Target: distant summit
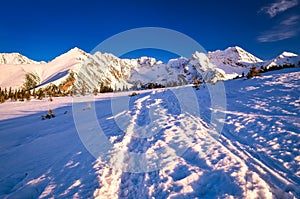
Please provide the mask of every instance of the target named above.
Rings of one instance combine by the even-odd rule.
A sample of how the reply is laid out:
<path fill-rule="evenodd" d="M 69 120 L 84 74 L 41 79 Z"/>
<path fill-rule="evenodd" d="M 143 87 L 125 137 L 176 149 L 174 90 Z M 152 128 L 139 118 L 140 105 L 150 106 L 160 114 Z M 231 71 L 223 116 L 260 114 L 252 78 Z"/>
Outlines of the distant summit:
<path fill-rule="evenodd" d="M 261 62 L 263 61 L 250 53 L 241 48 L 241 47 L 236 46 L 234 47 L 230 47 L 222 51 L 223 50 L 218 50 L 213 52 L 209 52 L 208 55 L 212 62 L 224 62 L 231 65 L 232 66 L 236 65 L 236 63 L 253 63 Z M 237 64 L 237 66 L 241 66 L 238 64 Z"/>
<path fill-rule="evenodd" d="M 30 59 L 25 56 L 22 55 L 18 53 L 0 53 L 0 64 L 8 64 L 12 65 L 17 64 L 38 64 L 43 62 L 37 62 Z"/>

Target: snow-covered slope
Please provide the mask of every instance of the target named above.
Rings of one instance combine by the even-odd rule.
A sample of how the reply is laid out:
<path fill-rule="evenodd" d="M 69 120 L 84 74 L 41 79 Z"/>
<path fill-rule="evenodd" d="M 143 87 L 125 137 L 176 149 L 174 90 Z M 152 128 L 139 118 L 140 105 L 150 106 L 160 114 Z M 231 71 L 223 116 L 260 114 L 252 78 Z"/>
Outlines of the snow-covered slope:
<path fill-rule="evenodd" d="M 12 65 L 15 64 L 35 64 L 40 63 L 35 61 L 34 61 L 18 53 L 0 53 L 0 64 L 8 64 Z"/>
<path fill-rule="evenodd" d="M 86 85 L 92 89 L 96 86 L 99 86 L 99 82 L 104 81 L 110 82 L 112 84 L 122 80 L 116 76 L 114 76 L 116 72 L 121 72 L 120 64 L 120 59 L 110 54 L 106 54 L 96 53 L 95 55 L 91 55 L 85 52 L 78 48 L 74 48 L 69 51 L 59 56 L 53 60 L 47 63 L 39 64 L 31 64 L 9 65 L 8 64 L 0 65 L 1 69 L 0 80 L 0 87 L 10 87 L 17 88 L 22 86 L 26 73 L 32 73 L 38 76 L 40 80 L 40 86 L 46 86 L 52 84 L 59 85 L 64 82 L 71 72 L 74 72 L 78 81 L 75 86 L 79 86 L 81 79 L 87 80 Z M 127 63 L 125 59 L 121 63 Z M 115 67 L 117 69 L 114 71 Z"/>
<path fill-rule="evenodd" d="M 81 52 L 84 52 L 77 49 L 73 49 L 68 52 L 56 58 L 52 61 L 47 63 L 33 64 L 6 64 L 0 65 L 1 69 L 0 78 L 0 84 L 1 88 L 6 87 L 18 88 L 22 86 L 25 79 L 25 74 L 32 73 L 38 76 L 41 84 L 44 84 L 52 82 L 54 83 L 60 83 L 56 81 L 67 75 L 68 75 L 69 71 L 74 68 L 79 67 Z"/>
<path fill-rule="evenodd" d="M 99 88 L 101 84 L 106 86 L 110 86 L 113 90 L 117 90 L 132 87 L 127 81 L 130 76 L 130 72 L 132 68 L 136 67 L 137 61 L 133 59 L 132 60 L 128 59 L 121 59 L 109 53 L 96 52 L 94 55 L 88 54 L 86 56 L 82 63 L 78 69 L 78 70 L 73 71 L 77 74 L 75 76 L 76 80 L 74 85 L 76 89 L 80 91 L 84 87 L 88 91 L 92 92 L 94 88 Z"/>
<path fill-rule="evenodd" d="M 225 71 L 227 78 L 231 78 L 241 74 L 242 72 L 246 73 L 250 65 L 255 63 L 262 62 L 262 60 L 258 58 L 241 48 L 237 46 L 233 47 L 230 47 L 224 50 L 225 51 L 219 50 L 212 52 L 208 52 L 208 56 L 212 64 L 216 65 L 216 66 L 224 71 Z"/>
<path fill-rule="evenodd" d="M 224 71 L 218 69 L 212 64 L 210 62 L 206 54 L 197 52 L 195 52 L 189 59 L 182 57 L 175 59 L 169 60 L 167 64 L 163 64 L 162 62 L 158 61 L 158 62 L 153 58 L 145 58 L 138 59 L 138 63 L 137 67 L 132 70 L 131 75 L 128 81 L 131 83 L 139 85 L 152 82 L 153 83 L 158 83 L 167 86 L 183 85 L 187 84 L 192 83 L 195 77 L 200 80 L 210 83 L 214 83 L 220 80 L 225 80 L 225 75 Z"/>
<path fill-rule="evenodd" d="M 300 109 L 299 93 L 300 89 L 299 68 L 268 72 L 262 77 L 258 77 L 248 80 L 237 79 L 224 82 L 227 98 L 227 111 L 212 106 L 208 85 L 195 92 L 196 102 L 199 106 L 198 116 L 184 111 L 177 97 L 186 96 L 186 104 L 191 105 L 193 100 L 188 91 L 189 87 L 183 87 L 145 91 L 129 99 L 127 111 L 116 112 L 113 116 L 111 109 L 112 101 L 129 93 L 101 94 L 95 98 L 95 103 L 87 101 L 79 103 L 76 110 L 86 126 L 85 134 L 89 140 L 93 140 L 101 147 L 104 140 L 93 137 L 93 132 L 99 133 L 88 116 L 96 112 L 96 117 L 112 147 L 107 153 L 113 162 L 126 169 L 130 163 L 137 161 L 150 166 L 157 164 L 155 155 L 162 155 L 167 162 L 162 168 L 144 173 L 130 173 L 107 164 L 101 158 L 95 159 L 86 149 L 75 127 L 71 97 L 56 98 L 51 103 L 48 99 L 25 102 L 7 102 L 0 105 L 0 198 L 169 198 L 300 198 L 300 151 L 299 147 L 300 141 L 299 123 Z M 211 137 L 214 128 L 210 128 L 210 118 L 212 113 L 226 113 L 223 129 L 219 137 Z M 147 161 L 130 159 L 130 153 L 147 153 L 154 158 Z M 115 121 L 126 114 L 130 116 L 126 123 L 128 127 L 122 131 Z M 39 115 L 47 113 L 49 109 L 54 109 L 56 117 L 49 120 L 41 120 Z M 145 129 L 150 132 L 146 138 L 137 137 L 137 129 Z M 184 145 L 188 146 L 184 152 L 179 155 L 174 151 Z M 118 148 L 122 153 L 114 153 Z M 218 83 L 209 87 L 217 87 Z"/>

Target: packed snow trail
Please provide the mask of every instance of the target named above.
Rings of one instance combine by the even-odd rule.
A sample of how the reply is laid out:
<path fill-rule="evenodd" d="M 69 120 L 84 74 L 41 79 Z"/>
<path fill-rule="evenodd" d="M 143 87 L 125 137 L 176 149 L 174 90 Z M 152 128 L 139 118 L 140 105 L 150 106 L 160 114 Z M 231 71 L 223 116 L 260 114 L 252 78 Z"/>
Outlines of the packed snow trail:
<path fill-rule="evenodd" d="M 150 91 L 146 91 L 129 99 L 129 110 L 114 115 L 111 109 L 112 101 L 129 93 L 112 94 L 104 94 L 96 97 L 95 103 L 83 103 L 81 109 L 82 115 L 88 114 L 94 108 L 98 122 L 112 146 L 108 152 L 111 162 L 101 158 L 95 159 L 85 147 L 78 133 L 73 120 L 71 98 L 54 98 L 54 101 L 8 102 L 0 105 L 0 114 L 2 119 L 0 123 L 0 198 L 132 198 L 277 198 L 299 198 L 300 176 L 300 140 L 299 129 L 300 101 L 299 94 L 300 88 L 299 69 L 295 68 L 267 73 L 262 77 L 246 80 L 241 79 L 224 82 L 227 96 L 227 110 L 218 109 L 212 110 L 209 91 L 207 86 L 195 92 L 199 107 L 198 114 L 183 111 L 175 93 L 184 93 L 185 87 Z M 216 134 L 210 123 L 212 111 L 225 112 L 224 127 L 219 137 L 211 136 Z M 42 121 L 39 117 L 51 108 L 55 110 L 56 118 Z M 146 153 L 147 163 L 137 159 L 131 154 L 141 154 Z M 123 118 L 129 118 L 127 125 L 121 127 L 117 121 Z M 146 173 L 141 171 L 146 168 Z"/>
<path fill-rule="evenodd" d="M 266 182 L 259 177 L 256 173 L 249 170 L 245 162 L 234 154 L 213 137 L 209 135 L 209 125 L 198 117 L 187 113 L 182 113 L 174 95 L 171 90 L 164 90 L 142 95 L 134 101 L 133 113 L 131 123 L 140 122 L 150 121 L 148 113 L 150 106 L 157 105 L 155 102 L 160 102 L 159 119 L 156 123 L 160 124 L 160 131 L 155 135 L 147 138 L 139 139 L 129 134 L 125 134 L 125 136 L 118 142 L 127 148 L 123 151 L 133 151 L 142 153 L 150 150 L 154 153 L 158 148 L 164 152 L 166 159 L 173 156 L 174 158 L 158 170 L 142 173 L 134 173 L 110 170 L 110 175 L 105 175 L 108 168 L 103 168 L 103 175 L 108 176 L 102 179 L 102 187 L 95 192 L 95 196 L 111 198 L 151 198 L 153 195 L 155 198 L 182 197 L 192 198 L 197 197 L 207 197 L 211 198 L 232 196 L 237 197 L 255 196 L 260 197 L 268 197 L 272 196 L 270 188 Z M 173 151 L 167 150 L 167 146 L 172 146 L 172 140 L 180 140 L 175 145 L 186 142 L 185 151 L 181 154 L 177 154 Z M 116 182 L 120 185 L 110 193 L 112 185 L 108 182 Z M 131 160 L 118 159 L 126 164 Z M 119 154 L 119 158 L 125 157 Z"/>

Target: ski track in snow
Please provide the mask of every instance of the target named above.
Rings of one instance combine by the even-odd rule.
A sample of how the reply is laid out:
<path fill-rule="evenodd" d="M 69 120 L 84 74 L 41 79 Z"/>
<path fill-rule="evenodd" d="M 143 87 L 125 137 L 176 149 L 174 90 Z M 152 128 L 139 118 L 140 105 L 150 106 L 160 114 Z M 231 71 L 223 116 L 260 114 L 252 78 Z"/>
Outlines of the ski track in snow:
<path fill-rule="evenodd" d="M 54 103 L 36 101 L 20 103 L 0 103 L 0 114 L 8 118 L 0 120 L 0 198 L 163 198 L 287 198 L 300 197 L 300 148 L 299 122 L 300 106 L 299 90 L 300 92 L 299 69 L 287 69 L 280 72 L 265 73 L 265 76 L 245 81 L 241 79 L 225 82 L 227 101 L 226 117 L 223 130 L 219 137 L 211 136 L 214 130 L 210 128 L 210 99 L 208 89 L 202 87 L 196 92 L 199 106 L 200 116 L 181 112 L 180 105 L 173 92 L 176 89 L 180 92 L 184 88 L 162 89 L 146 92 L 130 98 L 129 111 L 113 116 L 110 110 L 111 102 L 109 95 L 96 96 L 95 107 L 100 125 L 113 146 L 109 152 L 112 167 L 106 164 L 101 158 L 95 159 L 84 147 L 76 131 L 72 115 L 72 107 L 68 98 L 62 98 L 63 105 L 54 98 Z M 124 172 L 145 166 L 145 162 L 135 158 L 132 153 L 146 153 L 149 158 L 147 162 L 149 171 L 145 172 Z M 51 107 L 55 108 L 56 119 L 42 121 L 39 116 Z M 113 117 L 124 117 L 129 116 L 128 124 L 123 132 L 117 125 Z M 157 163 L 157 155 L 162 160 Z M 15 113 L 19 116 L 13 119 Z M 38 103 L 38 107 L 33 106 Z"/>

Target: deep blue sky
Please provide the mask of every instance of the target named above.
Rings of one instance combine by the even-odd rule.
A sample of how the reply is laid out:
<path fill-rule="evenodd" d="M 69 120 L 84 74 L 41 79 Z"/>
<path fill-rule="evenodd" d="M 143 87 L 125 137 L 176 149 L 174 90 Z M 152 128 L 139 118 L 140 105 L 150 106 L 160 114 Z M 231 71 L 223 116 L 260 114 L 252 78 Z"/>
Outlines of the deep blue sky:
<path fill-rule="evenodd" d="M 129 29 L 148 26 L 170 28 L 188 35 L 200 43 L 206 50 L 211 51 L 237 45 L 263 59 L 270 59 L 284 51 L 290 51 L 300 54 L 300 39 L 299 28 L 300 14 L 299 2 L 295 0 L 287 0 L 289 5 L 279 3 L 284 0 L 242 0 L 212 1 L 190 0 L 179 1 L 173 0 L 111 0 L 107 1 L 95 0 L 72 0 L 68 1 L 46 0 L 35 1 L 31 0 L 1 1 L 0 22 L 0 52 L 18 52 L 32 59 L 48 61 L 76 46 L 88 52 L 105 39 L 118 33 Z M 271 12 L 271 5 L 279 5 L 281 12 Z M 158 53 L 164 60 L 168 54 Z M 148 52 L 152 56 L 156 53 Z"/>

